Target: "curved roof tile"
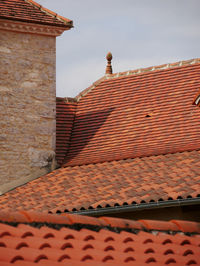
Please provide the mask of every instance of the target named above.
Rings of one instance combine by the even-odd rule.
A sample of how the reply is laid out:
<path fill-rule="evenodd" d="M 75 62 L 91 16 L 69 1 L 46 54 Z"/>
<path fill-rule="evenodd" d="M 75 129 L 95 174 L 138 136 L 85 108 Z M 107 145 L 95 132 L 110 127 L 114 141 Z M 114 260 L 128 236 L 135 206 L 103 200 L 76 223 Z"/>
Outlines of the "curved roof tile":
<path fill-rule="evenodd" d="M 37 213 L 23 211 L 18 213 L 4 213 L 0 212 L 0 265 L 13 265 L 13 263 L 24 265 L 35 265 L 35 263 L 40 263 L 48 265 L 66 265 L 66 263 L 73 265 L 109 265 L 127 265 L 128 261 L 132 265 L 148 265 L 151 261 L 155 265 L 163 265 L 172 263 L 178 265 L 184 265 L 199 264 L 200 227 L 199 223 L 184 221 L 173 221 L 165 222 L 144 220 L 142 221 L 130 221 L 122 219 L 106 217 L 98 218 L 93 218 L 84 216 L 78 219 L 78 216 L 70 214 L 61 215 L 48 215 Z M 21 214 L 25 219 L 29 218 L 25 224 L 18 219 Z M 59 219 L 65 217 L 67 218 L 66 222 L 58 223 Z M 190 225 L 189 233 L 186 229 L 189 223 Z M 181 233 L 179 226 L 185 228 Z M 81 220 L 81 226 L 75 222 Z M 127 223 L 133 224 L 127 228 Z M 105 222 L 101 224 L 102 218 Z M 35 223 L 30 223 L 30 219 Z M 6 225 L 6 216 L 8 217 Z M 13 225 L 11 217 L 13 217 Z"/>
<path fill-rule="evenodd" d="M 104 207 L 127 204 L 139 204 L 143 202 L 149 203 L 153 201 L 159 202 L 161 198 L 164 202 L 170 199 L 187 199 L 189 196 L 194 198 L 199 196 L 200 172 L 200 151 L 195 151 L 154 156 L 116 161 L 63 168 L 57 169 L 49 174 L 32 181 L 5 194 L 0 197 L 1 210 L 28 210 L 49 211 L 54 212 L 59 211 L 64 212 L 66 209 L 70 211 L 93 208 Z"/>

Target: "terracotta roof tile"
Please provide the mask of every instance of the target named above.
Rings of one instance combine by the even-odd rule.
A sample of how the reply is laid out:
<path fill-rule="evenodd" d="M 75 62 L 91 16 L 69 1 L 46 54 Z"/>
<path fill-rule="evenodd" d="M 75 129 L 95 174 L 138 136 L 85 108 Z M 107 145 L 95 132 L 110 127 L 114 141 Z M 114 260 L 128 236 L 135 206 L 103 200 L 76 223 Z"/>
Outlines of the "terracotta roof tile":
<path fill-rule="evenodd" d="M 138 221 L 143 224 L 146 228 L 153 230 L 163 230 L 165 229 L 166 231 L 170 230 L 174 231 L 181 230 L 176 224 L 172 222 L 158 221 L 141 220 Z"/>
<path fill-rule="evenodd" d="M 200 177 L 199 173 L 200 171 L 200 151 L 186 152 L 146 157 L 94 164 L 70 167 L 57 169 L 49 174 L 32 181 L 5 194 L 0 197 L 1 210 L 26 210 L 49 211 L 54 212 L 59 211 L 63 212 L 66 210 L 70 211 L 112 206 L 127 204 L 139 204 L 143 202 L 149 203 L 151 201 L 157 202 L 161 200 L 167 201 L 169 199 L 185 199 L 189 197 L 199 197 Z"/>
<path fill-rule="evenodd" d="M 32 0 L 1 0 L 0 3 L 0 18 L 3 19 L 22 21 L 26 22 L 43 24 L 61 27 L 70 28 L 73 26 L 73 22 L 70 20 L 66 18 L 62 17 L 55 13 L 43 7 L 34 1 Z"/>
<path fill-rule="evenodd" d="M 173 153 L 178 152 L 195 150 L 200 148 L 199 136 L 200 128 L 199 120 L 200 116 L 199 108 L 193 104 L 195 96 L 199 90 L 200 84 L 199 71 L 200 73 L 200 64 L 199 59 L 176 63 L 142 70 L 132 71 L 105 76 L 90 88 L 77 97 L 78 101 L 75 119 L 71 137 L 70 146 L 64 161 L 65 166 L 81 165 L 86 164 L 130 158 Z"/>
<path fill-rule="evenodd" d="M 137 229 L 143 229 L 144 227 L 144 226 L 141 222 L 129 220 L 128 219 L 124 219 L 111 217 L 100 217 L 99 220 L 103 220 L 104 221 L 108 224 L 113 227 L 132 228 Z"/>
<path fill-rule="evenodd" d="M 154 201 L 173 199 L 182 199 L 199 196 L 199 172 L 200 168 L 199 161 L 200 152 L 199 131 L 200 133 L 199 122 L 200 115 L 199 108 L 192 104 L 199 90 L 200 81 L 199 77 L 200 65 L 199 59 L 181 62 L 105 76 L 75 99 L 57 98 L 57 142 L 56 147 L 57 161 L 61 165 L 64 159 L 66 168 L 57 170 L 26 185 L 8 193 L 0 198 L 2 209 L 30 209 L 44 211 L 72 211 L 127 204 L 133 204 L 148 203 Z M 24 191 L 26 191 L 26 199 L 24 199 Z M 12 201 L 12 207 L 7 203 Z M 43 202 L 39 201 L 42 196 Z"/>
<path fill-rule="evenodd" d="M 180 230 L 184 232 L 189 232 L 196 231 L 200 232 L 200 225 L 196 223 L 192 223 L 188 221 L 188 222 L 183 221 L 179 221 L 173 220 L 175 221 L 170 221 L 173 222 L 175 225 L 176 223 L 176 225 L 179 229 Z"/>
<path fill-rule="evenodd" d="M 128 221 L 133 224 L 132 231 L 125 231 L 129 230 L 123 222 L 118 221 L 122 226 L 121 230 L 117 227 L 112 227 L 112 218 L 107 217 L 95 218 L 91 223 L 90 217 L 85 217 L 85 221 L 88 219 L 87 225 L 83 224 L 81 228 L 78 224 L 68 224 L 67 219 L 65 224 L 60 225 L 56 223 L 59 220 L 58 215 L 52 215 L 51 219 L 47 218 L 45 222 L 41 223 L 40 213 L 35 213 L 35 222 L 28 225 L 21 223 L 21 220 L 16 224 L 18 218 L 17 213 L 11 213 L 15 225 L 11 224 L 10 217 L 8 220 L 9 224 L 0 223 L 0 229 L 4 234 L 0 234 L 0 265 L 13 265 L 13 263 L 17 265 L 36 265 L 36 263 L 40 265 L 64 265 L 68 264 L 73 265 L 127 265 L 128 261 L 132 265 L 147 265 L 150 263 L 153 265 L 163 265 L 172 263 L 178 265 L 191 265 L 200 263 L 199 253 L 200 245 L 200 237 L 199 224 L 194 222 L 182 221 L 175 221 L 181 223 L 183 228 L 187 228 L 189 222 L 191 226 L 190 234 L 184 230 L 181 232 L 176 230 L 173 225 L 174 221 L 168 222 L 150 221 L 146 220 L 142 221 Z M 109 227 L 105 225 L 99 225 L 99 220 L 108 221 Z M 32 214 L 24 211 L 22 215 L 31 217 Z M 149 231 L 149 225 L 153 225 L 154 229 Z M 69 220 L 73 220 L 73 215 L 68 215 Z M 90 223 L 90 229 L 83 228 Z M 6 213 L 0 214 L 1 217 L 6 217 Z M 97 222 L 95 227 L 94 220 Z M 139 223 L 142 227 L 138 228 Z"/>
<path fill-rule="evenodd" d="M 58 164 L 62 164 L 62 162 L 67 152 L 69 146 L 71 133 L 75 116 L 77 102 L 70 98 L 63 98 L 57 97 L 56 100 L 56 157 Z"/>

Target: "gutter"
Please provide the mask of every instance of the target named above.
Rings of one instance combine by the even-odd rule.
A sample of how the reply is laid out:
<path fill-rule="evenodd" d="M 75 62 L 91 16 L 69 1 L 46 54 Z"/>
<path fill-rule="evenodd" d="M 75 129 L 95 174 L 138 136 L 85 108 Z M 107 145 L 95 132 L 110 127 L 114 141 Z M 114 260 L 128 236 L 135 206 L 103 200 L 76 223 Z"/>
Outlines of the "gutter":
<path fill-rule="evenodd" d="M 82 215 L 94 216 L 98 216 L 107 215 L 118 213 L 132 212 L 136 211 L 149 210 L 162 208 L 173 207 L 182 206 L 195 205 L 200 204 L 200 198 L 192 198 L 188 199 L 181 199 L 164 201 L 145 203 L 128 205 L 124 206 L 109 207 L 103 208 L 94 209 L 77 211 L 69 212 L 70 213 Z"/>

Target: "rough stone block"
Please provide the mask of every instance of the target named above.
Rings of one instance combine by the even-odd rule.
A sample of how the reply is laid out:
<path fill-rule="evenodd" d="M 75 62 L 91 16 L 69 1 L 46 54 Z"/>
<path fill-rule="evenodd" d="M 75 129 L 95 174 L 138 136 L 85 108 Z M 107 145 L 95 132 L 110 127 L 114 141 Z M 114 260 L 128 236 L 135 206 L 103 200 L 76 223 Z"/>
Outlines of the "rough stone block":
<path fill-rule="evenodd" d="M 0 84 L 0 124 L 1 128 L 0 137 L 0 191 L 6 192 L 6 188 L 12 189 L 15 186 L 38 177 L 52 170 L 55 165 L 55 144 L 51 141 L 55 142 L 55 67 L 56 56 L 55 55 L 55 37 L 8 31 L 0 31 L 0 71 L 1 75 Z"/>

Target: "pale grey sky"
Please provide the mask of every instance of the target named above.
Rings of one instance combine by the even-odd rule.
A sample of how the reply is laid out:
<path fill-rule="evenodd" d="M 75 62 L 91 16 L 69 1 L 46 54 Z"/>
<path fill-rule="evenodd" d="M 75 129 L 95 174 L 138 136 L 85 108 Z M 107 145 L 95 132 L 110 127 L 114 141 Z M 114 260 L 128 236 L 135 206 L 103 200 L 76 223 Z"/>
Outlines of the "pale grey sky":
<path fill-rule="evenodd" d="M 200 0 L 103 0 L 99 1 L 91 0 L 35 0 L 35 1 L 57 13 L 74 21 L 74 28 L 69 31 L 64 32 L 60 37 L 57 37 L 57 96 L 66 97 L 73 97 L 104 75 L 106 64 L 105 56 L 109 50 L 113 55 L 112 63 L 114 72 L 118 72 L 133 69 L 200 57 Z"/>

